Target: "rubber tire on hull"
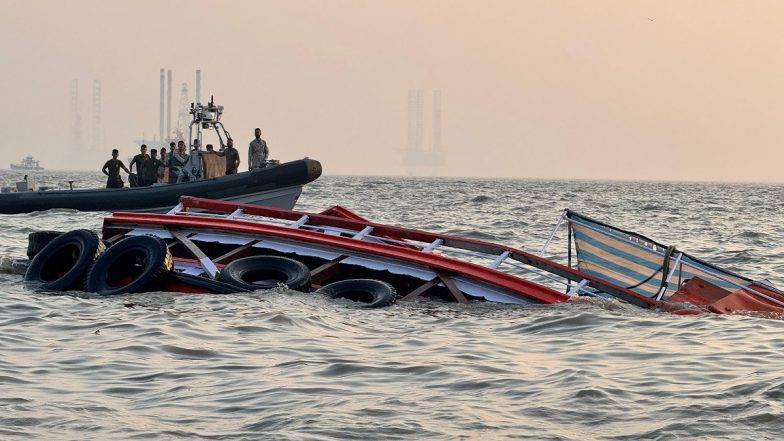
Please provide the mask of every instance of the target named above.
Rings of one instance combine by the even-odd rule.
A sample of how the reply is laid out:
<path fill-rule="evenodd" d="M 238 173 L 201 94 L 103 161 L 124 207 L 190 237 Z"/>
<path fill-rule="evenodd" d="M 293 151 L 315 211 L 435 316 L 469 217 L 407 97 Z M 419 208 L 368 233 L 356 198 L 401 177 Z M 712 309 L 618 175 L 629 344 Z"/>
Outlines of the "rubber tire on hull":
<path fill-rule="evenodd" d="M 28 242 L 27 253 L 28 259 L 32 260 L 43 248 L 63 233 L 56 231 L 40 231 L 31 233 L 28 236 Z"/>
<path fill-rule="evenodd" d="M 95 232 L 88 230 L 80 229 L 61 234 L 37 253 L 30 263 L 24 277 L 25 281 L 39 284 L 40 290 L 53 291 L 65 291 L 71 289 L 80 289 L 85 274 L 93 263 L 104 251 L 105 247 Z"/>
<path fill-rule="evenodd" d="M 311 273 L 307 266 L 297 260 L 276 256 L 252 256 L 232 261 L 221 270 L 219 279 L 223 282 L 242 288 L 251 290 L 270 289 L 283 285 L 292 290 L 306 292 L 310 289 Z"/>
<path fill-rule="evenodd" d="M 385 282 L 373 279 L 348 279 L 324 286 L 316 291 L 317 294 L 323 294 L 333 299 L 344 298 L 357 302 L 365 303 L 364 308 L 378 308 L 392 305 L 396 299 L 396 291 L 393 286 Z"/>
<path fill-rule="evenodd" d="M 164 241 L 154 236 L 144 235 L 129 237 L 121 240 L 113 245 L 103 254 L 98 258 L 90 269 L 85 280 L 85 291 L 105 296 L 129 293 L 155 289 L 160 281 L 173 270 L 173 259 Z"/>

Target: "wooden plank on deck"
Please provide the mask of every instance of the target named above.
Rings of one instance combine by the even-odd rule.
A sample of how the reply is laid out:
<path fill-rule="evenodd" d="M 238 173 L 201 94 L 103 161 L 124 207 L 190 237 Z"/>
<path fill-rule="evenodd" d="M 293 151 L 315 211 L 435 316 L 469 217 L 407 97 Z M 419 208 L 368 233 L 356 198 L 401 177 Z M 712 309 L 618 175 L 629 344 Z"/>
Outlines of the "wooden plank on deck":
<path fill-rule="evenodd" d="M 202 267 L 207 273 L 211 279 L 215 279 L 217 277 L 218 269 L 205 253 L 184 234 L 178 230 L 169 227 L 168 230 L 176 240 L 184 246 L 192 256 L 197 259 Z"/>
<path fill-rule="evenodd" d="M 467 300 L 463 293 L 459 290 L 454 282 L 451 277 L 447 274 L 442 271 L 437 272 L 439 278 L 444 284 L 450 292 L 455 300 L 459 303 L 467 303 Z"/>

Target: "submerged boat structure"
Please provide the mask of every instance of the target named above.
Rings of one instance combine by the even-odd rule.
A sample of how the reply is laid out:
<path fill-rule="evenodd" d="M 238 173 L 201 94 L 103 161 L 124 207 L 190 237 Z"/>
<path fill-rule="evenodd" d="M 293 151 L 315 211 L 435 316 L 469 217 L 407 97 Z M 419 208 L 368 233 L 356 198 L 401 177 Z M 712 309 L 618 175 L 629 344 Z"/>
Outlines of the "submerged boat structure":
<path fill-rule="evenodd" d="M 659 308 L 675 313 L 730 312 L 741 310 L 784 312 L 784 296 L 774 287 L 726 272 L 678 251 L 568 211 L 561 218 L 575 238 L 577 265 L 572 267 L 571 251 L 566 265 L 523 250 L 479 240 L 429 232 L 371 222 L 338 205 L 318 214 L 184 196 L 180 204 L 165 214 L 118 212 L 104 218 L 102 237 L 80 230 L 59 236 L 39 251 L 35 250 L 25 278 L 46 290 L 83 289 L 103 296 L 156 289 L 178 292 L 228 293 L 285 286 L 292 289 L 348 298 L 374 307 L 424 297 L 433 297 L 452 302 L 486 301 L 527 305 L 567 302 L 579 295 L 618 300 L 646 308 Z M 613 252 L 614 258 L 599 251 Z"/>
<path fill-rule="evenodd" d="M 165 212 L 178 203 L 180 197 L 184 195 L 292 209 L 302 191 L 302 186 L 318 178 L 322 172 L 321 163 L 309 158 L 282 163 L 276 160 L 267 161 L 266 167 L 220 177 L 206 178 L 202 165 L 202 138 L 205 131 L 215 131 L 222 151 L 230 137 L 221 121 L 223 106 L 215 105 L 212 99 L 205 105 L 198 103 L 192 104 L 190 112 L 192 119 L 189 128 L 189 144 L 191 148 L 188 162 L 184 168 L 184 181 L 172 184 L 157 183 L 150 186 L 141 186 L 120 188 L 76 189 L 62 189 L 54 190 L 37 188 L 32 179 L 18 182 L 13 189 L 5 188 L 0 196 L 0 214 L 13 214 L 56 209 L 72 209 L 82 211 L 142 211 Z"/>
<path fill-rule="evenodd" d="M 12 163 L 10 166 L 11 170 L 37 171 L 45 170 L 40 166 L 40 162 L 38 160 L 34 160 L 32 156 L 26 156 L 17 164 Z"/>
<path fill-rule="evenodd" d="M 629 296 L 619 298 L 646 308 L 661 308 L 668 311 L 682 314 L 703 312 L 726 313 L 740 311 L 753 311 L 767 313 L 784 313 L 784 293 L 766 281 L 755 280 L 719 267 L 674 247 L 665 245 L 640 234 L 615 227 L 569 210 L 565 210 L 553 231 L 553 235 L 560 224 L 566 223 L 569 233 L 569 266 L 572 261 L 572 238 L 577 269 L 588 275 L 608 281 L 629 291 Z M 615 296 L 610 293 L 589 286 L 580 291 L 584 294 L 606 298 Z"/>

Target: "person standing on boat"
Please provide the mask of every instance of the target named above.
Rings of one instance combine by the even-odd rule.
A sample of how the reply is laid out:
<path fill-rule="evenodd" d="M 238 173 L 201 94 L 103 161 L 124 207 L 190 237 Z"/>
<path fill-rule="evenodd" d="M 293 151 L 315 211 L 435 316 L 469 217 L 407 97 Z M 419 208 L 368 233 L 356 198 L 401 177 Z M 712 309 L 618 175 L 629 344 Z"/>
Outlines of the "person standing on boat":
<path fill-rule="evenodd" d="M 117 159 L 119 154 L 118 149 L 112 149 L 112 158 L 105 163 L 101 171 L 108 176 L 107 181 L 106 188 L 123 188 L 124 183 L 120 175 L 120 169 L 125 170 L 129 174 L 131 173 L 121 160 Z"/>
<path fill-rule="evenodd" d="M 146 158 L 142 164 L 140 180 L 141 180 L 141 186 L 150 186 L 158 181 L 158 172 L 159 168 L 162 164 L 160 160 L 157 157 L 157 149 L 150 149 L 150 157 Z"/>
<path fill-rule="evenodd" d="M 185 173 L 185 167 L 188 161 L 188 155 L 184 141 L 180 140 L 177 145 L 177 150 L 171 153 L 169 183 L 177 183 L 184 182 L 188 179 Z"/>
<path fill-rule="evenodd" d="M 131 161 L 129 167 L 132 173 L 135 165 L 136 165 L 137 175 L 141 175 L 142 171 L 143 164 L 145 159 L 149 158 L 149 155 L 147 155 L 147 147 L 145 143 L 140 146 L 140 153 L 134 156 Z"/>
<path fill-rule="evenodd" d="M 157 182 L 161 183 L 168 182 L 168 159 L 166 153 L 167 151 L 165 147 L 162 147 L 160 153 L 160 165 L 158 171 L 158 175 Z M 173 150 L 174 143 L 170 143 L 171 148 L 172 152 Z"/>
<path fill-rule="evenodd" d="M 167 183 L 171 183 L 171 175 L 172 177 L 171 166 L 172 155 L 176 149 L 176 143 L 172 141 L 170 145 L 169 153 L 165 159 L 164 163 L 163 182 Z"/>
<path fill-rule="evenodd" d="M 226 175 L 234 174 L 238 173 L 238 168 L 240 164 L 240 157 L 238 152 L 233 145 L 233 141 L 230 137 L 227 141 L 227 146 L 223 152 L 225 156 L 226 162 Z"/>
<path fill-rule="evenodd" d="M 249 170 L 259 168 L 263 168 L 269 153 L 269 151 L 265 140 L 261 139 L 261 132 L 260 128 L 256 128 L 254 132 L 256 138 L 249 143 Z"/>

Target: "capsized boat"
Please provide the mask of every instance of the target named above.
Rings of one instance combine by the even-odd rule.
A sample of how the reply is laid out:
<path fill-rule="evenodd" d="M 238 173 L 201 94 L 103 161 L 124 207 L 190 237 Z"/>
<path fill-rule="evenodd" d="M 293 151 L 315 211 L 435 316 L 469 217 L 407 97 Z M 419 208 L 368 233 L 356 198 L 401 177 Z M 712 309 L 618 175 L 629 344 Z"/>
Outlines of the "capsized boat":
<path fill-rule="evenodd" d="M 80 289 L 105 295 L 152 290 L 212 293 L 239 292 L 283 285 L 292 289 L 325 293 L 332 297 L 346 297 L 376 307 L 420 297 L 434 297 L 461 303 L 474 299 L 526 305 L 565 302 L 570 297 L 563 292 L 514 273 L 531 265 L 548 268 L 576 279 L 583 277 L 577 271 L 516 249 L 481 241 L 374 223 L 340 206 L 333 207 L 321 213 L 310 213 L 193 197 L 182 197 L 180 204 L 165 214 L 117 212 L 105 217 L 101 238 L 85 230 L 71 231 L 51 240 L 33 257 L 25 275 L 26 281 L 41 284 L 44 290 Z M 597 286 L 605 287 L 601 280 L 596 279 Z"/>
<path fill-rule="evenodd" d="M 94 246 L 86 246 L 84 229 L 75 243 L 63 239 L 69 232 L 46 245 L 32 261 L 25 277 L 29 281 L 42 283 L 52 290 L 84 286 L 87 291 L 107 295 L 156 289 L 178 292 L 224 293 L 264 289 L 282 285 L 301 291 L 325 293 L 332 297 L 344 297 L 378 307 L 426 296 L 462 303 L 477 300 L 526 305 L 567 302 L 579 295 L 618 300 L 645 308 L 657 308 L 676 313 L 755 311 L 784 313 L 784 296 L 775 287 L 727 272 L 670 247 L 665 247 L 640 235 L 618 229 L 567 210 L 558 221 L 569 225 L 569 257 L 566 265 L 523 250 L 479 240 L 371 222 L 338 205 L 318 214 L 193 197 L 183 197 L 177 206 L 165 214 L 117 212 L 104 218 L 102 240 L 90 239 Z M 85 249 L 83 263 L 62 260 L 74 259 L 73 254 L 59 252 L 62 247 Z M 577 266 L 573 267 L 571 257 L 572 237 L 576 248 Z M 556 233 L 557 227 L 541 251 L 542 255 Z M 77 275 L 63 283 L 63 273 Z M 647 252 L 660 259 L 644 257 Z"/>
<path fill-rule="evenodd" d="M 173 272 L 227 282 L 246 288 L 253 286 L 254 277 L 268 278 L 271 270 L 262 262 L 257 268 L 252 263 L 244 264 L 240 276 L 232 266 L 255 256 L 287 258 L 304 264 L 310 276 L 306 291 L 316 290 L 342 282 L 357 280 L 379 280 L 393 287 L 398 300 L 410 300 L 424 295 L 462 303 L 475 298 L 504 303 L 529 304 L 567 302 L 569 296 L 552 288 L 520 277 L 499 267 L 506 261 L 511 269 L 533 264 L 543 266 L 551 263 L 522 251 L 481 241 L 374 223 L 340 206 L 335 206 L 321 213 L 308 213 L 183 196 L 179 205 L 166 214 L 134 213 L 114 213 L 104 219 L 103 238 L 109 243 L 117 243 L 135 236 L 152 236 L 165 240 L 173 256 Z M 574 270 L 552 263 L 553 270 L 579 277 Z M 363 291 L 351 283 L 348 290 Z M 180 290 L 184 287 L 169 285 L 169 289 Z M 489 262 L 479 263 L 483 258 Z"/>

